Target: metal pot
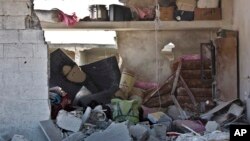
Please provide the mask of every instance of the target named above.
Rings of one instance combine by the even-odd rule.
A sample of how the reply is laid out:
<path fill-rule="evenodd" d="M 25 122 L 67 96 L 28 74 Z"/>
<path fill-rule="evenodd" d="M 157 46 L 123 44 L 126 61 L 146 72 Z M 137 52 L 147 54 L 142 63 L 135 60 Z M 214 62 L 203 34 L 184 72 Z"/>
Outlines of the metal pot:
<path fill-rule="evenodd" d="M 91 20 L 102 21 L 107 21 L 108 19 L 108 12 L 106 8 L 106 5 L 90 5 L 89 8 L 90 14 L 90 18 Z"/>

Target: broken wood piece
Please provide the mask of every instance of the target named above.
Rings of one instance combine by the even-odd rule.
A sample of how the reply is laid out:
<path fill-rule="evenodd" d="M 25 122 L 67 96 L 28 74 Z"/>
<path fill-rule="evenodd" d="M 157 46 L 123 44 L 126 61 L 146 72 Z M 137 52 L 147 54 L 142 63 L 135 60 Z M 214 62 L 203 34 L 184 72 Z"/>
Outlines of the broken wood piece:
<path fill-rule="evenodd" d="M 180 74 L 182 65 L 182 61 L 181 59 L 178 65 L 177 72 L 176 70 L 175 78 L 173 84 L 172 90 L 170 94 L 172 99 L 174 103 L 177 107 L 182 117 L 180 118 L 185 119 L 187 119 L 187 115 L 186 114 L 181 107 L 174 94 L 177 87 L 178 81 Z"/>
<path fill-rule="evenodd" d="M 180 80 L 182 84 L 190 98 L 195 107 L 195 108 L 198 112 L 198 105 L 194 97 L 194 96 L 189 88 L 184 80 L 180 74 Z"/>
<path fill-rule="evenodd" d="M 144 102 L 142 103 L 146 103 L 153 97 L 157 94 L 160 94 L 158 93 L 160 89 L 161 90 L 165 85 L 169 84 L 169 83 L 172 79 L 173 77 L 174 79 L 174 73 L 168 77 L 164 84 L 159 87 L 158 88 L 153 90 L 151 94 L 146 96 L 144 99 Z"/>
<path fill-rule="evenodd" d="M 165 94 L 167 95 L 163 95 L 159 97 L 155 97 L 151 98 L 148 102 L 143 104 L 145 106 L 150 108 L 161 107 L 167 107 L 174 104 L 173 103 L 173 102 L 170 97 L 170 94 Z"/>
<path fill-rule="evenodd" d="M 42 129 L 48 140 L 49 141 L 60 141 L 64 138 L 61 135 L 62 133 L 58 127 L 56 127 L 56 126 L 53 122 L 52 120 L 46 120 L 44 121 L 40 121 L 40 126 Z"/>
<path fill-rule="evenodd" d="M 188 118 L 185 112 L 181 107 L 175 96 L 176 95 L 171 95 L 171 97 L 174 103 L 177 107 L 182 117 L 180 118 L 184 119 L 187 119 Z"/>

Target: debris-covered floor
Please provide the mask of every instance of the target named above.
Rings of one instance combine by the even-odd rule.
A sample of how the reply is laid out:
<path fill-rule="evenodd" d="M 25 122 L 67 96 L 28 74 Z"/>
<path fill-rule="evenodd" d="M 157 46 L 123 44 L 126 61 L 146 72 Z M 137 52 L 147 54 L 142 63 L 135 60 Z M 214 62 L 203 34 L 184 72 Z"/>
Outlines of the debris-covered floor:
<path fill-rule="evenodd" d="M 239 124 L 248 124 L 245 113 L 245 106 L 240 100 L 236 99 L 225 102 L 220 101 L 213 96 L 212 89 L 212 85 L 214 77 L 213 62 L 209 56 L 195 55 L 186 55 L 181 57 L 176 61 L 172 65 L 173 74 L 169 76 L 163 84 L 151 82 L 146 82 L 138 80 L 133 72 L 127 68 L 119 69 L 117 60 L 115 56 L 81 66 L 79 66 L 72 60 L 60 49 L 51 53 L 50 58 L 50 72 L 51 76 L 50 81 L 50 90 L 49 95 L 51 103 L 51 120 L 41 121 L 40 125 L 48 140 L 55 141 L 59 140 L 68 141 L 94 141 L 98 140 L 109 141 L 115 141 L 119 140 L 124 141 L 160 141 L 164 140 L 189 141 L 200 141 L 229 140 L 229 129 L 230 125 Z M 201 73 L 203 77 L 200 77 Z"/>

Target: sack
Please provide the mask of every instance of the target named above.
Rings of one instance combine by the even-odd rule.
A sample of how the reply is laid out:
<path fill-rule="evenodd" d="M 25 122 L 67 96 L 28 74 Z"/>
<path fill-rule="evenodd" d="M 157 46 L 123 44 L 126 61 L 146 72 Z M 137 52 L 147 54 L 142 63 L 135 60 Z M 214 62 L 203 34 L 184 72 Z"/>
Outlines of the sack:
<path fill-rule="evenodd" d="M 198 8 L 218 8 L 219 6 L 219 0 L 198 0 L 197 5 Z"/>
<path fill-rule="evenodd" d="M 177 10 L 176 10 L 174 14 L 175 19 L 178 21 L 190 21 L 194 20 L 194 12 L 187 11 Z"/>
<path fill-rule="evenodd" d="M 178 8 L 178 10 L 189 11 L 194 11 L 195 8 L 197 4 L 196 0 L 177 0 L 176 3 L 176 4 Z"/>
<path fill-rule="evenodd" d="M 123 100 L 117 99 L 113 99 L 112 98 L 111 103 L 113 107 L 113 120 L 117 121 L 118 122 L 128 121 L 133 123 L 135 124 L 139 122 L 139 110 L 138 112 L 139 105 L 137 100 Z"/>

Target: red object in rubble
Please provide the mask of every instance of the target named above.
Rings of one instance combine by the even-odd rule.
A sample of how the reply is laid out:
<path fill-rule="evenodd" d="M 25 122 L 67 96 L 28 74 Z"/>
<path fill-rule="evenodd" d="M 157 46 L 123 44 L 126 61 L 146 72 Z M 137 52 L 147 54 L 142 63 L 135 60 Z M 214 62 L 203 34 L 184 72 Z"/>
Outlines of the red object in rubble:
<path fill-rule="evenodd" d="M 72 14 L 74 15 L 70 15 L 63 13 L 65 12 L 59 11 L 58 16 L 59 21 L 62 22 L 68 26 L 71 26 L 78 22 L 77 17 L 75 13 Z"/>

